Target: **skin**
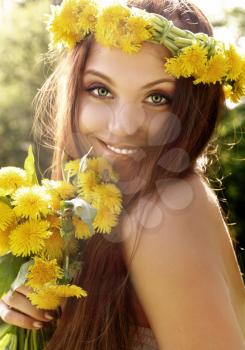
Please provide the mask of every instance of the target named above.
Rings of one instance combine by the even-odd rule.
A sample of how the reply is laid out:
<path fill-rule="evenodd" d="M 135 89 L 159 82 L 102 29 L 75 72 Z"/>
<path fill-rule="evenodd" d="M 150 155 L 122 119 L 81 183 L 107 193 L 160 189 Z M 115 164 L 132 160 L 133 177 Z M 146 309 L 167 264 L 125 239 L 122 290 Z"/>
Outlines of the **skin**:
<path fill-rule="evenodd" d="M 173 96 L 176 80 L 164 71 L 163 57 L 170 57 L 169 51 L 161 45 L 145 42 L 137 54 L 129 55 L 116 48 L 107 49 L 94 42 L 91 53 L 87 62 L 83 79 L 83 88 L 80 98 L 79 133 L 86 136 L 88 144 L 88 150 L 92 145 L 94 153 L 98 156 L 105 156 L 110 161 L 128 190 L 123 199 L 130 198 L 130 188 L 135 189 L 134 177 L 140 163 L 139 161 L 161 144 L 161 131 L 170 108 L 170 103 L 163 95 Z M 54 312 L 38 309 L 32 305 L 26 296 L 31 289 L 24 286 L 22 286 L 13 292 L 10 290 L 0 301 L 0 316 L 5 322 L 28 329 L 38 329 L 55 316 Z M 141 148 L 136 155 L 118 155 L 104 148 L 98 139 L 106 141 L 119 147 L 125 144 L 132 148 Z M 100 77 L 85 73 L 89 70 L 95 70 L 107 76 L 114 82 L 113 86 Z M 93 85 L 101 85 L 108 90 L 96 89 L 90 93 L 86 90 Z M 143 86 L 161 79 L 166 80 L 142 90 Z M 93 97 L 102 94 L 101 98 Z"/>

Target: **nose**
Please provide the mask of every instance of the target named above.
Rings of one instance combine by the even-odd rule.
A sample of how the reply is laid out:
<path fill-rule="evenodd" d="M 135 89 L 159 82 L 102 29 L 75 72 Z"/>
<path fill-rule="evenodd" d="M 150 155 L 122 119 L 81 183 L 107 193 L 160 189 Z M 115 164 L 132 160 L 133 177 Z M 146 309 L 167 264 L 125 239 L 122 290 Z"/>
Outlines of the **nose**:
<path fill-rule="evenodd" d="M 145 114 L 143 108 L 139 105 L 134 102 L 129 102 L 121 104 L 118 108 L 111 110 L 111 113 L 108 127 L 110 132 L 114 135 L 120 136 L 131 135 L 135 134 L 143 125 L 145 120 Z"/>

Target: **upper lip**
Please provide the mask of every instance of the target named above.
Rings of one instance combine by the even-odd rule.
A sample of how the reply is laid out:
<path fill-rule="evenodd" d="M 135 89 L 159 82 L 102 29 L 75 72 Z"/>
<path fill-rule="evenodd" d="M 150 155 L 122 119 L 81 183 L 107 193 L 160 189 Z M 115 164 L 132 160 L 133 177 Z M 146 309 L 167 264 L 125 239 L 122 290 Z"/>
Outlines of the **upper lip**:
<path fill-rule="evenodd" d="M 136 146 L 128 144 L 124 144 L 120 143 L 114 144 L 110 142 L 104 141 L 106 140 L 98 139 L 107 145 L 117 148 L 121 148 L 121 149 L 125 148 L 133 150 L 136 149 L 140 148 L 138 147 L 140 146 Z"/>

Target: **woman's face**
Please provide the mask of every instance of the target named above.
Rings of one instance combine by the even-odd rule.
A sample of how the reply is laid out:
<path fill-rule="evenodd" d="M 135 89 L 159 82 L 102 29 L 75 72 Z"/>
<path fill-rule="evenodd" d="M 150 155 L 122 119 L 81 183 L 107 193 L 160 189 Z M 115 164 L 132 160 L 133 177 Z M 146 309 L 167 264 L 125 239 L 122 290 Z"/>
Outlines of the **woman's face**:
<path fill-rule="evenodd" d="M 163 144 L 162 134 L 163 126 L 170 114 L 171 101 L 175 87 L 175 79 L 164 71 L 163 57 L 169 57 L 169 52 L 165 47 L 148 42 L 144 42 L 140 51 L 136 54 L 129 55 L 116 48 L 105 48 L 97 43 L 93 44 L 92 50 L 85 67 L 82 83 L 79 117 L 79 130 L 89 142 L 88 149 L 93 146 L 94 153 L 98 156 L 105 156 L 122 175 L 130 162 L 135 171 L 138 163 L 152 151 Z"/>

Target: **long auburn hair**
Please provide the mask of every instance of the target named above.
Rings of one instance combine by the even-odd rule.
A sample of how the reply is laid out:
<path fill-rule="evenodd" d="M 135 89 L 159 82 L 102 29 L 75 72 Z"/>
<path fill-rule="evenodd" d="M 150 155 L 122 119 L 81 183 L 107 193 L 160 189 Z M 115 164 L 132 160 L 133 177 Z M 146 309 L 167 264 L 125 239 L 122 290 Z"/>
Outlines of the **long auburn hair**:
<path fill-rule="evenodd" d="M 67 299 L 63 312 L 56 329 L 46 349 L 51 350 L 62 350 L 66 349 L 79 350 L 100 350 L 131 349 L 133 345 L 133 332 L 137 332 L 137 322 L 131 298 L 133 291 L 129 273 L 122 252 L 122 242 L 114 242 L 104 238 L 102 234 L 97 234 L 84 243 L 81 266 L 81 270 L 74 278 L 73 282 L 83 287 L 88 293 L 88 297 L 79 299 L 71 298 Z M 205 84 L 194 85 L 191 78 L 181 78 L 176 81 L 175 95 L 171 105 L 171 112 L 178 117 L 182 124 L 181 133 L 173 142 L 166 143 L 153 157 L 142 164 L 142 171 L 147 170 L 149 175 L 145 186 L 139 190 L 126 209 L 132 208 L 142 196 L 153 191 L 157 178 L 162 179 L 172 177 L 185 178 L 195 171 L 206 180 L 204 173 L 207 168 L 198 166 L 200 159 L 207 157 L 212 138 L 221 115 L 224 98 L 222 87 L 218 84 L 204 85 Z M 81 142 L 83 135 L 79 135 L 78 120 L 79 91 L 81 91 L 81 79 L 90 51 L 93 41 L 93 37 L 89 36 L 74 48 L 71 53 L 63 53 L 57 58 L 55 69 L 39 91 L 36 97 L 36 115 L 33 128 L 35 136 L 41 138 L 41 142 L 45 145 L 53 148 L 52 173 L 52 179 L 62 179 L 61 168 L 62 155 L 67 145 L 67 139 L 71 143 L 76 155 L 83 156 L 88 150 L 83 149 Z M 179 27 L 196 32 L 203 32 L 209 35 L 213 35 L 211 26 L 205 16 L 197 7 L 185 0 L 130 0 L 126 4 L 144 9 L 149 12 L 158 13 L 173 21 Z M 170 158 L 167 152 L 172 149 L 183 149 L 189 157 L 188 166 L 183 167 L 185 153 L 172 152 Z M 164 166 L 159 168 L 157 164 L 159 159 L 163 159 L 164 154 Z M 168 163 L 174 164 L 175 171 L 169 171 Z M 172 130 L 168 130 L 167 134 L 171 134 Z"/>

